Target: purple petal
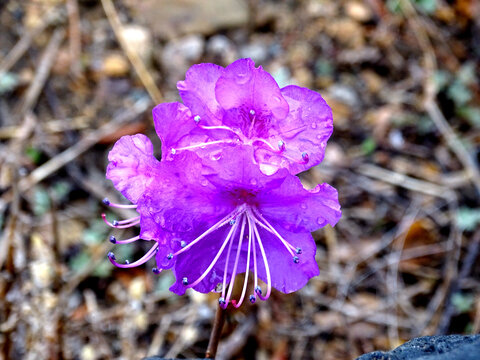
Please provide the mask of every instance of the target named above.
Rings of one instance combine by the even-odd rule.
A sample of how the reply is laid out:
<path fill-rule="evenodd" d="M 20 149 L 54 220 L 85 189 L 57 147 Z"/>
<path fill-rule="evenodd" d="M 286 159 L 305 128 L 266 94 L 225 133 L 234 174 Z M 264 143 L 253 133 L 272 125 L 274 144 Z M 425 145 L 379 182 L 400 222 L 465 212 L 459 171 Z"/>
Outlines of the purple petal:
<path fill-rule="evenodd" d="M 224 74 L 218 79 L 215 89 L 216 98 L 219 104 L 226 110 L 237 108 L 243 108 L 247 111 L 254 110 L 257 115 L 263 117 L 272 117 L 278 120 L 285 118 L 288 112 L 288 104 L 282 96 L 280 89 L 272 76 L 261 68 L 255 68 L 255 65 L 251 59 L 240 59 L 225 68 Z"/>
<path fill-rule="evenodd" d="M 177 86 L 180 96 L 184 103 L 192 112 L 194 116 L 198 115 L 210 125 L 217 124 L 222 117 L 222 110 L 215 97 L 215 85 L 218 79 L 224 73 L 224 68 L 215 64 L 205 63 L 192 66 L 187 72 L 185 80 L 177 82 Z"/>
<path fill-rule="evenodd" d="M 162 159 L 165 159 L 170 153 L 172 149 L 187 145 L 189 144 L 191 135 L 190 136 L 191 131 L 197 127 L 189 109 L 181 103 L 176 102 L 174 103 L 163 103 L 156 106 L 152 112 L 154 123 L 156 131 L 162 142 Z"/>
<path fill-rule="evenodd" d="M 154 157 L 152 144 L 146 136 L 141 134 L 130 136 L 125 136 L 119 139 L 109 153 L 108 158 L 110 162 L 107 168 L 106 177 L 112 181 L 116 189 L 120 192 L 133 203 L 137 203 L 138 200 L 153 181 L 159 176 L 160 170 L 159 171 L 160 162 Z"/>
<path fill-rule="evenodd" d="M 205 224 L 209 224 L 221 214 L 226 213 L 233 210 L 233 204 L 216 201 L 217 195 L 217 189 L 202 175 L 203 165 L 199 157 L 193 152 L 186 151 L 176 155 L 172 161 L 162 161 L 161 166 L 162 173 L 148 188 L 139 202 L 137 210 L 141 215 L 144 222 L 149 221 L 151 226 L 157 226 L 169 232 L 179 234 L 193 231 Z"/>
<path fill-rule="evenodd" d="M 184 278 L 187 278 L 190 284 L 197 280 L 207 269 L 212 262 L 223 243 L 230 229 L 230 225 L 227 225 L 208 236 L 199 243 L 184 253 L 179 255 L 173 269 L 177 281 L 170 287 L 170 291 L 182 296 L 187 288 L 182 282 Z M 217 285 L 223 281 L 226 256 L 228 249 L 228 245 L 224 250 L 219 260 L 213 268 L 203 280 L 193 287 L 194 290 L 204 293 L 207 293 L 215 289 Z M 188 243 L 202 232 L 194 232 L 195 236 L 183 237 Z M 226 281 L 230 280 L 230 273 Z"/>
<path fill-rule="evenodd" d="M 264 247 L 271 275 L 272 287 L 284 293 L 290 293 L 296 291 L 305 286 L 309 279 L 319 274 L 319 269 L 315 258 L 316 246 L 313 238 L 310 233 L 293 233 L 283 230 L 272 220 L 272 224 L 284 239 L 294 246 L 301 249 L 302 253 L 299 256 L 299 262 L 295 263 L 291 255 L 277 238 L 269 232 L 259 227 L 259 234 Z M 267 278 L 264 263 L 260 252 L 257 245 L 257 253 L 258 275 L 266 284 Z"/>
<path fill-rule="evenodd" d="M 280 119 L 277 126 L 279 132 L 277 140 L 281 140 L 285 142 L 285 151 L 281 154 L 285 157 L 299 161 L 291 161 L 288 165 L 289 169 L 292 174 L 298 173 L 318 164 L 323 160 L 327 141 L 333 132 L 333 122 L 332 113 L 330 108 L 320 94 L 314 91 L 293 85 L 282 88 L 281 92 L 283 96 L 288 103 L 290 110 L 288 116 L 284 119 Z M 302 164 L 302 153 L 308 154 L 308 161 Z"/>
<path fill-rule="evenodd" d="M 338 201 L 338 193 L 334 188 L 325 183 L 317 186 L 312 190 L 308 190 L 304 188 L 297 176 L 289 175 L 280 186 L 269 191 L 263 192 L 257 196 L 258 206 L 261 214 L 266 218 L 271 218 L 276 219 L 283 228 L 295 232 L 310 232 L 329 224 L 333 226 L 337 223 L 341 216 L 340 205 Z"/>

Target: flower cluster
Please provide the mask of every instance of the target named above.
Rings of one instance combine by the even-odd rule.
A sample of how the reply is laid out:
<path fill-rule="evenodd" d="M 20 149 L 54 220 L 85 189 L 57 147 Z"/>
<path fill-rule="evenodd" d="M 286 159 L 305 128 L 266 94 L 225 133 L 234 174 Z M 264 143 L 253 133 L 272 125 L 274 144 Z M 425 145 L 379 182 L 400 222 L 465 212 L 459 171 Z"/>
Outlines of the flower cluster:
<path fill-rule="evenodd" d="M 176 279 L 170 290 L 180 295 L 190 288 L 203 293 L 214 291 L 220 292 L 219 305 L 225 308 L 229 303 L 236 307 L 240 306 L 246 297 L 253 303 L 259 298 L 265 300 L 270 296 L 272 287 L 287 294 L 297 290 L 319 273 L 315 258 L 316 246 L 310 232 L 328 224 L 335 225 L 341 215 L 337 191 L 328 184 L 322 184 L 311 190 L 304 189 L 296 174 L 318 164 L 323 160 L 326 143 L 333 130 L 331 109 L 317 92 L 297 86 L 287 86 L 280 89 L 272 76 L 248 59 L 241 59 L 224 68 L 213 64 L 200 64 L 192 67 L 177 85 L 183 103 L 163 103 L 153 109 L 155 129 L 162 142 L 161 162 L 155 158 L 152 144 L 146 136 L 139 134 L 120 138 L 108 155 L 107 177 L 133 205 L 120 205 L 104 200 L 105 205 L 137 209 L 138 216 L 124 221 L 105 222 L 116 229 L 140 225 L 139 236 L 120 241 L 111 236 L 111 243 L 122 244 L 143 240 L 152 243 L 151 249 L 140 259 L 132 263 L 118 263 L 112 252 L 107 256 L 114 265 L 124 268 L 139 266 L 155 256 L 156 266 L 152 271 L 157 274 L 164 269 L 172 269 Z M 245 272 L 240 299 L 231 299 L 236 276 Z M 248 290 L 252 281 L 254 290 Z M 263 290 L 259 279 L 266 285 Z"/>

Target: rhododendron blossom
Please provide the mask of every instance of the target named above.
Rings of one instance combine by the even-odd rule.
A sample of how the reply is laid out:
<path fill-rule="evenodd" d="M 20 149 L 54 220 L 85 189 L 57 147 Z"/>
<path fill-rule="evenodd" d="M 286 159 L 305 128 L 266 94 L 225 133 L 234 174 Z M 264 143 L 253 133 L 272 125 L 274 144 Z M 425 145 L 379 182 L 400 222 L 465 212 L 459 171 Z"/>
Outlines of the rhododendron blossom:
<path fill-rule="evenodd" d="M 309 90 L 293 86 L 279 89 L 272 77 L 260 68 L 256 69 L 250 59 L 237 60 L 225 69 L 212 64 L 201 64 L 190 68 L 185 81 L 179 83 L 180 94 L 185 104 L 175 103 L 157 105 L 153 112 L 156 131 L 162 141 L 162 162 L 155 159 L 152 144 L 146 136 L 140 134 L 121 137 L 110 152 L 107 176 L 132 205 L 119 205 L 104 201 L 106 205 L 136 209 L 138 215 L 128 220 L 105 222 L 114 228 L 141 227 L 138 236 L 124 240 L 110 239 L 113 243 L 124 244 L 142 240 L 152 243 L 150 250 L 136 262 L 119 262 L 111 252 L 108 256 L 113 265 L 126 268 L 141 265 L 153 257 L 156 261 L 155 273 L 171 268 L 176 278 L 170 290 L 182 296 L 189 287 L 204 293 L 212 291 L 220 292 L 219 305 L 225 308 L 230 302 L 237 308 L 247 297 L 251 303 L 269 298 L 273 288 L 285 293 L 293 292 L 304 286 L 311 277 L 318 275 L 319 270 L 315 260 L 316 245 L 310 232 L 329 224 L 335 226 L 341 215 L 336 189 L 327 184 L 320 184 L 310 191 L 304 188 L 295 173 L 309 168 L 322 160 L 326 141 L 332 132 L 330 109 L 319 95 Z M 245 272 L 239 299 L 231 299 L 236 276 Z M 249 282 L 253 285 L 253 292 L 247 293 Z M 259 280 L 266 284 L 262 290 Z"/>
<path fill-rule="evenodd" d="M 194 150 L 204 154 L 217 154 L 229 145 L 245 144 L 253 147 L 252 159 L 264 173 L 270 174 L 281 168 L 287 168 L 293 175 L 319 164 L 323 160 L 326 143 L 333 130 L 333 125 L 331 109 L 317 92 L 297 86 L 291 85 L 280 89 L 272 76 L 260 67 L 256 69 L 252 59 L 240 59 L 225 68 L 212 64 L 200 64 L 192 66 L 186 74 L 186 79 L 177 84 L 183 103 L 166 103 L 156 106 L 153 111 L 154 121 L 162 140 L 162 153 L 164 158 L 171 158 L 180 152 L 186 150 Z"/>

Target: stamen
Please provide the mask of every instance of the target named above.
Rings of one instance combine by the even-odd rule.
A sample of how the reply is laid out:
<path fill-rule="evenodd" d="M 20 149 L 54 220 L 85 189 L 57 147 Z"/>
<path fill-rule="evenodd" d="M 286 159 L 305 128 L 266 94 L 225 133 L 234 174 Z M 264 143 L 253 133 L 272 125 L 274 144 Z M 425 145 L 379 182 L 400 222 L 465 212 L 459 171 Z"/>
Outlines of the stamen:
<path fill-rule="evenodd" d="M 246 221 L 245 218 L 244 214 L 242 214 L 242 222 L 240 234 L 235 261 L 232 274 L 231 277 L 228 291 L 226 299 L 226 304 L 228 305 L 233 289 L 234 285 L 234 283 L 237 271 L 237 267 L 241 251 L 244 234 Z"/>
<path fill-rule="evenodd" d="M 159 269 L 155 267 L 153 269 L 152 267 L 152 271 L 155 275 L 156 273 L 157 275 L 161 273 L 162 269 Z"/>
<path fill-rule="evenodd" d="M 297 247 L 295 251 L 297 255 L 298 254 L 302 254 L 302 249 L 299 247 Z"/>
<path fill-rule="evenodd" d="M 254 295 L 250 295 L 249 300 L 252 304 L 256 302 L 256 296 Z"/>
<path fill-rule="evenodd" d="M 258 297 L 262 300 L 264 301 L 268 299 L 271 293 L 272 282 L 271 281 L 271 275 L 269 267 L 268 262 L 262 242 L 256 226 L 254 222 L 253 224 L 253 228 L 255 235 L 257 241 L 261 252 L 267 277 L 267 292 L 265 296 L 262 296 L 261 293 L 257 293 Z M 249 212 L 247 213 L 252 216 L 254 215 Z"/>
<path fill-rule="evenodd" d="M 128 244 L 136 241 L 140 239 L 140 236 L 136 236 L 129 239 L 121 240 L 117 240 L 115 237 L 115 242 L 112 243 L 119 244 Z M 114 238 L 112 235 L 110 238 L 111 243 L 112 241 L 112 237 Z"/>
<path fill-rule="evenodd" d="M 295 255 L 294 252 L 297 249 L 283 238 L 276 230 L 260 213 L 257 209 L 253 208 L 253 212 L 264 222 L 268 228 L 267 230 L 271 231 L 271 232 L 278 237 L 293 257 Z M 257 223 L 264 228 L 266 227 L 254 217 L 253 217 L 255 222 Z"/>
<path fill-rule="evenodd" d="M 247 219 L 249 224 L 249 234 L 251 234 L 252 238 L 253 249 L 253 253 L 254 273 L 254 287 L 255 289 L 259 288 L 258 285 L 258 274 L 257 270 L 256 251 L 256 246 L 255 235 L 253 232 L 253 227 L 254 221 L 250 218 L 252 217 L 247 215 Z M 254 296 L 256 301 L 257 292 L 255 290 L 253 296 Z"/>
<path fill-rule="evenodd" d="M 199 125 L 197 126 L 205 130 L 226 130 L 231 132 L 238 136 L 240 139 L 240 140 L 244 141 L 245 139 L 244 135 L 227 126 L 211 126 Z"/>
<path fill-rule="evenodd" d="M 286 146 L 285 142 L 283 140 L 279 140 L 278 145 L 279 151 L 282 152 L 285 150 Z"/>
<path fill-rule="evenodd" d="M 180 246 L 183 248 L 187 245 L 185 241 L 182 240 L 180 243 Z"/>
<path fill-rule="evenodd" d="M 203 280 L 210 272 L 217 262 L 219 258 L 222 254 L 227 244 L 229 243 L 233 233 L 235 232 L 239 224 L 235 224 L 230 230 L 221 247 L 219 250 L 211 263 L 201 276 L 190 285 L 187 287 L 193 287 L 195 286 Z"/>
<path fill-rule="evenodd" d="M 187 277 L 184 277 L 182 280 L 182 284 L 185 286 L 189 285 L 188 284 L 188 280 Z"/>
<path fill-rule="evenodd" d="M 241 205 L 243 206 L 238 207 L 229 214 L 206 231 L 194 240 L 184 247 L 178 251 L 173 254 L 173 256 L 176 256 L 191 248 L 194 245 L 211 233 L 215 231 L 230 222 L 231 218 L 236 216 L 240 213 L 244 211 L 245 207 L 245 205 Z"/>
<path fill-rule="evenodd" d="M 114 220 L 111 224 L 106 218 L 106 214 L 102 213 L 102 216 L 101 214 L 103 220 L 108 226 L 119 229 L 128 228 L 132 226 L 138 225 L 140 222 L 140 216 L 133 218 L 121 221 Z"/>
<path fill-rule="evenodd" d="M 295 263 L 299 263 L 299 257 L 298 256 L 294 256 L 293 258 L 293 262 Z"/>
<path fill-rule="evenodd" d="M 188 150 L 196 148 L 203 147 L 216 144 L 229 144 L 233 143 L 233 140 L 229 139 L 225 139 L 227 140 L 218 140 L 209 142 L 205 142 L 192 145 L 173 149 L 172 147 L 171 152 L 172 154 L 176 154 L 177 151 Z"/>
<path fill-rule="evenodd" d="M 218 301 L 220 306 L 222 307 L 226 307 L 226 302 L 223 297 L 220 297 Z"/>
<path fill-rule="evenodd" d="M 252 235 L 252 229 L 249 221 L 248 247 L 247 252 L 247 259 L 245 273 L 245 277 L 242 291 L 240 299 L 238 301 L 232 300 L 232 305 L 236 308 L 240 307 L 244 299 L 246 293 L 249 275 L 249 270 L 251 253 Z M 250 297 L 250 301 L 252 302 L 252 295 L 254 298 L 253 302 L 255 302 L 255 298 L 252 294 Z M 244 225 L 242 223 L 242 230 L 243 232 L 243 227 Z"/>
<path fill-rule="evenodd" d="M 131 208 L 137 208 L 137 205 L 135 204 L 126 205 L 120 204 L 111 203 L 109 199 L 108 198 L 104 198 L 102 201 L 105 205 L 116 208 L 122 208 L 126 209 Z"/>
<path fill-rule="evenodd" d="M 121 264 L 117 262 L 116 261 L 115 255 L 111 252 L 108 253 L 108 258 L 112 264 L 120 268 L 130 268 L 138 266 L 143 264 L 153 257 L 157 251 L 158 247 L 158 243 L 156 241 L 155 243 L 152 247 L 143 257 L 136 261 L 132 263 L 126 262 L 125 264 Z"/>
<path fill-rule="evenodd" d="M 113 236 L 110 236 L 109 241 L 114 244 L 118 241 L 116 240 L 115 236 L 111 235 Z"/>
<path fill-rule="evenodd" d="M 222 284 L 222 298 L 225 298 L 226 285 L 226 281 L 228 272 L 228 268 L 229 260 L 233 243 L 233 241 L 231 241 L 228 248 L 227 255 L 225 263 L 223 279 Z M 235 223 L 234 219 L 233 218 L 229 223 L 232 227 Z M 233 224 L 232 222 L 233 219 Z"/>

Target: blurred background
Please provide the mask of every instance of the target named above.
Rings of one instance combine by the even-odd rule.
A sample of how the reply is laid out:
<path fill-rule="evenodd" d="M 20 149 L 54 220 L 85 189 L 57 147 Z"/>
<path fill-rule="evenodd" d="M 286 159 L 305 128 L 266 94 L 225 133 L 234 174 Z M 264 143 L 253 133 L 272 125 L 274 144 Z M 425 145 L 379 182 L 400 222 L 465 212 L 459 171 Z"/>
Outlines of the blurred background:
<path fill-rule="evenodd" d="M 217 359 L 352 359 L 367 351 L 391 349 L 416 336 L 455 333 L 468 334 L 480 331 L 480 200 L 479 152 L 480 146 L 480 6 L 477 0 L 277 0 L 99 0 L 0 0 L 0 359 L 140 359 L 148 355 L 184 358 L 204 355 L 218 298 L 191 292 L 181 298 L 167 291 L 174 278 L 167 270 L 156 276 L 150 271 L 153 264 L 130 270 L 114 269 L 105 256 L 113 246 L 107 238 L 114 233 L 100 220 L 103 211 L 112 219 L 129 215 L 101 204 L 105 195 L 115 202 L 124 201 L 104 177 L 108 152 L 119 137 L 140 132 L 150 135 L 159 156 L 160 144 L 154 132 L 151 111 L 155 103 L 179 100 L 175 84 L 192 64 L 210 61 L 224 66 L 241 57 L 250 57 L 272 74 L 280 85 L 296 84 L 318 90 L 333 108 L 335 129 L 322 164 L 299 176 L 308 187 L 324 181 L 338 188 L 344 216 L 335 228 L 328 227 L 313 233 L 318 245 L 317 260 L 322 273 L 299 292 L 287 296 L 274 291 L 271 300 L 229 311 Z M 137 259 L 146 251 L 137 245 L 114 248 L 118 259 Z M 116 230 L 115 235 L 122 239 L 135 234 Z"/>

